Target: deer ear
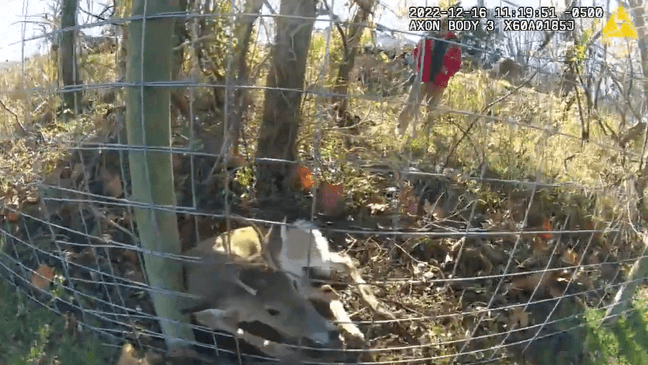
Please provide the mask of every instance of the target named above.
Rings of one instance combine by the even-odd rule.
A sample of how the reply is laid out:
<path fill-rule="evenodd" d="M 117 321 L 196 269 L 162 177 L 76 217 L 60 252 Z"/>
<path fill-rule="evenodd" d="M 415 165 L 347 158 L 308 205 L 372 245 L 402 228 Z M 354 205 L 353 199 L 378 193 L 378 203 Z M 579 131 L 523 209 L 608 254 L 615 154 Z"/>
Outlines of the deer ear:
<path fill-rule="evenodd" d="M 270 243 L 270 241 L 275 234 L 276 228 L 275 230 L 275 226 L 273 223 L 267 233 L 263 238 L 262 243 L 262 248 L 265 249 Z"/>
<path fill-rule="evenodd" d="M 281 249 L 283 242 L 282 238 L 284 234 L 281 228 L 277 228 L 274 224 L 268 232 L 263 241 L 263 250 L 268 251 L 271 255 L 278 254 Z"/>

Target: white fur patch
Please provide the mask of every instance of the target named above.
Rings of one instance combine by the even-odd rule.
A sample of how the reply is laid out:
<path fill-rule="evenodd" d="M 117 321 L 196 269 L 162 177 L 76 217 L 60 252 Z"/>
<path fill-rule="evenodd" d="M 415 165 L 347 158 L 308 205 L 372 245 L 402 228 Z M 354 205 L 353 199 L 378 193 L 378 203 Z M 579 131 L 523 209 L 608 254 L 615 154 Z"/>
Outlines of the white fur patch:
<path fill-rule="evenodd" d="M 309 266 L 320 269 L 330 273 L 330 253 L 327 239 L 322 234 L 320 230 L 313 224 L 307 221 L 300 220 L 295 222 L 295 227 L 291 227 L 282 232 L 282 241 L 281 260 L 283 268 L 287 271 L 299 277 L 303 276 L 303 269 Z"/>

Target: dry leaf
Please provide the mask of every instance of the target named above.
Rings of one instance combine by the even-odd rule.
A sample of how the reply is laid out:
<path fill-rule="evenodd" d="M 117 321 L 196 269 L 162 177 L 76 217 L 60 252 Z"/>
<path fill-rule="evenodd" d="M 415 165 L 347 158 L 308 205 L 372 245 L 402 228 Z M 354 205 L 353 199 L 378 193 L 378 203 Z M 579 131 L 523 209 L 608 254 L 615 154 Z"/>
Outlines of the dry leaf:
<path fill-rule="evenodd" d="M 10 211 L 6 213 L 6 220 L 10 223 L 17 223 L 19 219 L 20 215 L 20 213 L 18 212 Z"/>
<path fill-rule="evenodd" d="M 82 266 L 89 267 L 97 262 L 97 256 L 95 251 L 93 247 L 85 247 L 80 253 L 73 255 L 74 262 Z"/>
<path fill-rule="evenodd" d="M 60 180 L 63 169 L 61 166 L 59 166 L 55 168 L 45 177 L 44 181 L 45 185 L 56 186 L 59 184 L 59 180 Z"/>
<path fill-rule="evenodd" d="M 561 257 L 561 260 L 565 263 L 569 264 L 570 265 L 574 265 L 578 264 L 578 254 L 574 251 L 571 249 L 566 249 L 563 253 Z"/>
<path fill-rule="evenodd" d="M 126 343 L 122 348 L 121 356 L 120 357 L 118 361 L 117 365 L 141 365 L 143 364 L 139 360 L 135 358 L 135 349 L 130 343 Z"/>
<path fill-rule="evenodd" d="M 514 327 L 517 323 L 522 328 L 529 326 L 529 314 L 523 310 L 524 309 L 520 307 L 516 307 L 511 309 L 510 313 L 509 322 L 509 327 Z"/>
<path fill-rule="evenodd" d="M 425 200 L 424 207 L 425 212 L 432 215 L 436 220 L 441 220 L 445 218 L 446 214 L 442 206 L 439 201 L 435 202 L 435 204 L 432 204 Z"/>
<path fill-rule="evenodd" d="M 166 364 L 165 363 L 164 355 L 163 357 L 161 354 L 150 351 L 145 352 L 145 356 L 143 364 L 160 365 Z"/>
<path fill-rule="evenodd" d="M 544 219 L 543 222 L 543 230 L 548 231 L 553 231 L 553 228 L 551 223 L 550 220 L 546 219 Z M 543 233 L 545 234 L 540 234 L 540 237 L 547 240 L 552 238 L 552 237 L 551 233 Z"/>
<path fill-rule="evenodd" d="M 321 184 L 321 188 L 322 214 L 329 216 L 336 216 L 340 214 L 344 211 L 345 206 L 343 189 L 343 185 L 342 183 L 335 185 L 325 182 Z"/>
<path fill-rule="evenodd" d="M 39 202 L 40 197 L 38 189 L 32 189 L 27 192 L 26 201 L 26 202 L 30 204 L 34 204 Z"/>
<path fill-rule="evenodd" d="M 548 288 L 548 292 L 551 297 L 554 298 L 562 297 L 564 295 L 564 291 L 555 285 L 549 285 Z"/>
<path fill-rule="evenodd" d="M 232 153 L 230 158 L 230 162 L 227 164 L 231 167 L 240 167 L 244 165 L 245 165 L 246 161 L 244 157 L 240 155 L 238 149 L 235 149 Z"/>
<path fill-rule="evenodd" d="M 585 229 L 588 230 L 597 230 L 597 224 L 591 220 L 587 220 L 585 225 Z M 597 233 L 593 233 L 593 240 L 598 241 L 600 238 L 600 232 L 595 232 Z"/>
<path fill-rule="evenodd" d="M 131 224 L 131 220 L 130 215 L 128 212 L 124 212 L 122 216 L 123 224 L 123 226 L 127 227 Z"/>
<path fill-rule="evenodd" d="M 366 206 L 369 210 L 371 215 L 375 215 L 379 213 L 383 213 L 388 211 L 389 209 L 389 204 L 385 203 L 384 200 L 379 197 L 375 196 L 371 196 L 366 202 Z"/>
<path fill-rule="evenodd" d="M 183 157 L 179 154 L 173 154 L 172 157 L 172 168 L 174 172 L 179 171 L 183 164 Z"/>
<path fill-rule="evenodd" d="M 109 172 L 107 168 L 103 165 L 100 175 L 103 182 L 103 191 L 104 195 L 109 196 L 114 198 L 118 198 L 122 196 L 123 192 L 123 188 L 121 180 L 118 174 L 114 174 Z"/>
<path fill-rule="evenodd" d="M 310 189 L 315 185 L 315 181 L 312 173 L 310 169 L 302 165 L 303 166 L 299 166 L 297 172 L 300 179 L 300 183 L 302 188 L 305 189 Z"/>
<path fill-rule="evenodd" d="M 533 292 L 534 289 L 539 286 L 540 288 L 545 289 L 545 288 L 551 280 L 551 275 L 552 274 L 548 273 L 543 276 L 543 273 L 535 273 L 531 275 L 523 277 L 518 277 L 512 280 L 511 289 L 516 290 L 521 290 L 529 292 Z"/>
<path fill-rule="evenodd" d="M 35 271 L 31 276 L 31 284 L 35 287 L 44 290 L 48 289 L 51 282 L 54 276 L 54 272 L 52 268 L 42 263 Z"/>
<path fill-rule="evenodd" d="M 379 213 L 383 213 L 387 211 L 389 209 L 389 205 L 385 203 L 372 203 L 367 205 L 367 206 L 370 210 L 370 215 L 375 215 Z"/>
<path fill-rule="evenodd" d="M 72 169 L 70 176 L 70 179 L 75 182 L 83 175 L 83 165 L 79 163 L 77 165 L 76 163 Z"/>
<path fill-rule="evenodd" d="M 127 261 L 134 265 L 138 265 L 139 261 L 139 257 L 137 252 L 134 250 L 125 249 L 122 254 L 122 258 L 126 261 Z"/>
<path fill-rule="evenodd" d="M 534 254 L 539 255 L 547 253 L 549 251 L 550 247 L 547 241 L 538 236 L 539 237 L 534 237 L 531 246 L 532 250 Z"/>
<path fill-rule="evenodd" d="M 404 209 L 407 214 L 413 215 L 417 215 L 418 211 L 418 200 L 414 194 L 414 189 L 412 186 L 408 186 L 400 193 L 400 200 Z"/>
<path fill-rule="evenodd" d="M 143 272 L 136 266 L 131 264 L 127 262 L 125 262 L 121 268 L 123 269 L 123 276 L 125 279 L 133 281 L 138 283 L 145 284 L 146 282 Z"/>
<path fill-rule="evenodd" d="M 65 323 L 64 327 L 66 332 L 69 336 L 76 337 L 77 333 L 80 331 L 81 327 L 78 322 L 73 312 L 66 312 L 65 315 Z"/>

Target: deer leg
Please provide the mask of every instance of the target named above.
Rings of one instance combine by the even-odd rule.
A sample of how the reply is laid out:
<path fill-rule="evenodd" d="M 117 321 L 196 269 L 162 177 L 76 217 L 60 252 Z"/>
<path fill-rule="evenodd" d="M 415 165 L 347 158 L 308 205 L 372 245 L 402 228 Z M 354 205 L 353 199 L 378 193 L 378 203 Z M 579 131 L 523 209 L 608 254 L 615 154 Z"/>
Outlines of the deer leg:
<path fill-rule="evenodd" d="M 330 311 L 329 316 L 337 322 L 338 327 L 342 329 L 351 336 L 356 341 L 364 342 L 365 338 L 363 333 L 352 322 L 345 310 L 343 305 L 339 299 L 339 296 L 330 285 L 323 285 L 319 288 L 315 288 L 308 284 L 304 290 L 304 295 L 307 300 L 314 301 L 320 301 L 326 303 Z"/>
<path fill-rule="evenodd" d="M 331 264 L 335 269 L 337 271 L 345 271 L 358 286 L 362 299 L 378 314 L 388 319 L 396 319 L 395 315 L 386 309 L 381 308 L 381 306 L 372 290 L 362 277 L 350 257 L 339 253 L 331 252 L 330 256 Z"/>
<path fill-rule="evenodd" d="M 356 340 L 364 343 L 365 339 L 364 334 L 359 329 L 351 320 L 339 298 L 339 295 L 328 284 L 321 287 L 322 296 L 328 299 L 330 311 L 338 325 L 342 329 Z"/>
<path fill-rule="evenodd" d="M 307 299 L 313 301 L 320 301 L 327 304 L 330 311 L 329 316 L 337 322 L 338 327 L 342 329 L 351 336 L 352 336 L 355 341 L 359 341 L 363 343 L 365 339 L 364 334 L 352 322 L 339 298 L 339 296 L 330 285 L 324 285 L 319 288 L 312 288 L 306 296 Z"/>
<path fill-rule="evenodd" d="M 354 323 L 352 322 L 341 301 L 337 300 L 332 300 L 329 304 L 330 310 L 337 324 L 341 329 L 352 337 L 355 342 L 364 343 L 365 339 L 364 335 Z"/>

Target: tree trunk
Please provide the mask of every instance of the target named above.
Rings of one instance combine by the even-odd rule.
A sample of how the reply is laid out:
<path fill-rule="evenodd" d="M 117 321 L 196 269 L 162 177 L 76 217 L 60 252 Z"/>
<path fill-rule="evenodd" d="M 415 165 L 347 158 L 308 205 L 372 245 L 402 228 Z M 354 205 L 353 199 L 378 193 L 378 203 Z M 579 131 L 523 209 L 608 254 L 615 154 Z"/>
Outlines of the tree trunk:
<path fill-rule="evenodd" d="M 237 41 L 234 50 L 234 64 L 236 68 L 236 72 L 234 85 L 239 86 L 248 85 L 249 70 L 247 59 L 254 23 L 258 17 L 263 6 L 263 0 L 246 0 L 244 11 L 245 14 L 254 14 L 247 16 L 237 16 L 234 26 L 234 36 Z M 218 153 L 223 154 L 227 153 L 232 149 L 234 153 L 238 154 L 238 142 L 242 125 L 242 116 L 251 103 L 249 99 L 247 88 L 237 87 L 228 99 L 227 130 L 227 134 L 225 142 Z"/>
<path fill-rule="evenodd" d="M 183 18 L 176 18 L 176 23 L 174 27 L 173 44 L 174 47 L 172 69 L 171 76 L 172 80 L 177 80 L 181 72 L 185 56 L 185 50 L 184 43 L 190 38 L 185 24 L 186 18 L 182 17 Z M 172 106 L 172 116 L 176 118 L 178 113 L 188 121 L 190 117 L 190 113 L 189 102 L 184 94 L 185 88 L 173 89 L 171 94 Z M 181 11 L 189 11 L 187 0 L 179 0 L 179 6 Z M 176 121 L 173 119 L 172 123 Z"/>
<path fill-rule="evenodd" d="M 117 79 L 120 81 L 124 81 L 126 76 L 126 62 L 128 53 L 127 49 L 128 37 L 128 24 L 116 24 L 118 39 L 117 49 L 115 53 L 115 61 L 117 72 Z M 132 11 L 132 0 L 115 0 L 115 12 L 114 17 L 118 19 L 126 18 Z"/>
<path fill-rule="evenodd" d="M 637 31 L 638 38 L 637 42 L 640 53 L 640 57 L 642 66 L 643 78 L 643 86 L 644 98 L 643 109 L 641 114 L 644 115 L 648 112 L 648 41 L 648 32 L 646 29 L 646 6 L 647 8 L 646 0 L 630 0 L 629 3 L 632 10 L 630 11 L 634 27 Z"/>
<path fill-rule="evenodd" d="M 295 161 L 296 157 L 296 142 L 300 124 L 300 110 L 302 98 L 302 91 L 289 91 L 284 89 L 303 90 L 306 64 L 314 21 L 316 0 L 282 0 L 280 8 L 280 15 L 295 16 L 299 18 L 291 18 L 279 17 L 277 21 L 277 32 L 275 44 L 272 53 L 272 62 L 269 74 L 267 78 L 263 118 L 258 141 L 257 157 L 280 159 Z M 284 191 L 287 186 L 287 178 L 292 170 L 284 162 L 279 164 L 263 162 L 259 164 L 257 175 L 257 191 L 260 197 L 268 197 L 272 192 L 272 184 L 281 184 L 280 188 Z M 278 90 L 272 88 L 281 88 L 285 90 Z"/>
<path fill-rule="evenodd" d="M 374 0 L 369 0 L 367 7 L 359 6 L 347 33 L 343 58 L 339 66 L 336 80 L 334 88 L 334 93 L 338 95 L 346 95 L 333 97 L 333 103 L 337 105 L 337 120 L 338 126 L 343 127 L 349 126 L 347 122 L 350 118 L 346 117 L 348 105 L 348 99 L 346 96 L 348 89 L 349 75 L 354 66 L 356 57 L 358 52 L 358 47 L 363 30 L 364 31 L 367 20 L 376 3 Z"/>
<path fill-rule="evenodd" d="M 60 27 L 63 32 L 59 35 L 58 62 L 59 77 L 64 87 L 73 87 L 80 84 L 80 75 L 77 64 L 75 40 L 76 30 L 74 29 L 65 30 L 66 28 L 75 27 L 78 3 L 77 0 L 62 0 L 61 21 Z M 62 94 L 63 103 L 63 110 L 69 110 L 76 114 L 80 112 L 82 94 L 81 91 L 67 92 L 64 90 Z"/>
<path fill-rule="evenodd" d="M 175 18 L 159 18 L 145 20 L 133 20 L 129 26 L 127 79 L 129 83 L 169 81 L 172 70 L 172 37 L 174 30 Z M 127 89 L 127 132 L 129 145 L 164 147 L 169 148 L 171 138 L 169 88 L 136 86 Z M 171 157 L 170 153 L 158 152 L 131 151 L 129 157 L 133 200 L 139 203 L 172 206 L 176 205 Z M 174 212 L 135 208 L 135 217 L 142 247 L 148 250 L 177 255 L 181 250 L 176 216 Z M 143 253 L 145 272 L 150 286 L 170 291 L 184 292 L 182 266 L 179 261 Z M 180 296 L 151 291 L 151 295 L 157 316 L 189 324 L 189 316 L 179 312 L 183 303 Z M 180 347 L 179 339 L 194 341 L 193 333 L 190 327 L 161 320 L 160 324 L 168 348 Z M 146 15 L 178 11 L 178 0 L 148 1 Z M 132 17 L 143 16 L 145 0 L 134 0 Z"/>

